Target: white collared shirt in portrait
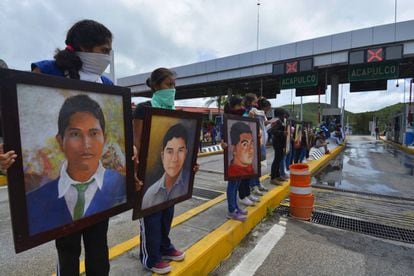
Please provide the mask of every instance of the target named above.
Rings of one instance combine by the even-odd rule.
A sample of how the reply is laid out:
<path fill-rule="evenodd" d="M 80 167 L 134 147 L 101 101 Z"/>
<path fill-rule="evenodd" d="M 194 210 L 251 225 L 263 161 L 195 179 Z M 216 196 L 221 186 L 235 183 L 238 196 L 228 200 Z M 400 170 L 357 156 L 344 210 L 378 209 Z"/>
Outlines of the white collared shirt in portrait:
<path fill-rule="evenodd" d="M 68 208 L 73 219 L 74 214 L 74 210 L 78 197 L 78 193 L 75 187 L 72 186 L 72 184 L 85 183 L 73 180 L 67 173 L 67 160 L 65 160 L 61 168 L 60 173 L 60 177 L 58 183 L 58 197 L 60 198 L 64 197 Z M 84 214 L 89 206 L 95 194 L 98 189 L 102 189 L 104 177 L 105 169 L 100 161 L 98 167 L 94 175 L 89 179 L 84 182 L 88 182 L 94 179 L 94 181 L 90 184 L 85 192 L 85 199 Z"/>

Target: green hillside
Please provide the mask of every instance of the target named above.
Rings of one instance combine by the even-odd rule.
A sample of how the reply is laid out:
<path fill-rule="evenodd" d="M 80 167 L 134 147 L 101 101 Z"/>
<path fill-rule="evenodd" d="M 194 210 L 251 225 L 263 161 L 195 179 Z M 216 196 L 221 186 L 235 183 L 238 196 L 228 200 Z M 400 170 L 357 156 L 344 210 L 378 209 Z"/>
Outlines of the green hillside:
<path fill-rule="evenodd" d="M 380 131 L 383 131 L 386 125 L 386 124 L 390 122 L 393 115 L 394 114 L 402 111 L 403 103 L 399 103 L 381 109 L 376 111 L 367 112 L 359 113 L 354 113 L 345 111 L 345 116 L 344 121 L 346 125 L 347 119 L 349 123 L 353 128 L 353 134 L 369 134 L 369 121 L 373 120 L 373 117 L 377 118 Z M 308 121 L 312 122 L 313 127 L 318 125 L 318 103 L 304 103 L 303 106 L 303 117 L 304 121 Z M 290 111 L 292 118 L 299 118 L 300 114 L 300 105 L 285 105 L 281 107 Z M 320 104 L 321 112 L 324 108 L 328 108 L 331 106 L 325 103 Z"/>
<path fill-rule="evenodd" d="M 307 103 L 303 104 L 303 120 L 307 122 L 311 122 L 312 126 L 316 126 L 320 123 L 318 123 L 318 118 L 319 104 L 317 103 Z M 300 117 L 300 105 L 294 105 L 292 108 L 292 105 L 285 105 L 280 107 L 288 110 L 291 114 L 291 118 L 299 119 Z M 322 117 L 322 110 L 326 108 L 330 108 L 330 105 L 325 103 L 321 103 L 320 105 L 321 113 L 321 119 Z M 346 116 L 352 113 L 346 111 L 345 112 Z"/>
<path fill-rule="evenodd" d="M 369 121 L 372 121 L 374 117 L 377 119 L 380 132 L 383 132 L 386 126 L 386 125 L 390 123 L 394 114 L 398 113 L 403 111 L 403 103 L 398 103 L 375 111 L 359 113 L 355 113 L 350 115 L 349 120 L 350 123 L 353 127 L 353 132 L 356 134 L 369 134 Z"/>

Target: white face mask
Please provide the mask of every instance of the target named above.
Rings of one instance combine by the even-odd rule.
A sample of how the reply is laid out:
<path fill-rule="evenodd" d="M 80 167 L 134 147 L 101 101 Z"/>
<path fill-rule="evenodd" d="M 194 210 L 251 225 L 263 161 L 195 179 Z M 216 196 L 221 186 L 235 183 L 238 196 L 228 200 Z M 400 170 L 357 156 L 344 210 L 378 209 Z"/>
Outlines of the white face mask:
<path fill-rule="evenodd" d="M 84 73 L 91 74 L 101 76 L 111 61 L 111 55 L 103 54 L 99 53 L 83 52 L 76 52 L 76 55 L 80 58 L 82 62 L 82 66 L 81 71 L 86 72 Z"/>

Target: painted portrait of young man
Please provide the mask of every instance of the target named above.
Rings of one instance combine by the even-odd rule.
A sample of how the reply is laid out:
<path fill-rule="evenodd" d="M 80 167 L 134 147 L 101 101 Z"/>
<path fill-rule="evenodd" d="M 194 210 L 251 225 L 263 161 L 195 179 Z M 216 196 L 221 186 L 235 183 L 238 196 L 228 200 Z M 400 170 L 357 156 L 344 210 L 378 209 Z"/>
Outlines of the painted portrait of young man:
<path fill-rule="evenodd" d="M 160 154 L 160 159 L 164 172 L 161 178 L 159 179 L 147 189 L 143 197 L 141 208 L 146 209 L 187 194 L 190 174 L 190 171 L 184 167 L 188 152 L 188 134 L 186 128 L 181 124 L 175 124 L 167 130 L 162 143 L 162 150 Z"/>
<path fill-rule="evenodd" d="M 260 131 L 258 128 L 257 122 L 252 118 L 234 119 L 229 118 L 225 120 L 227 125 L 226 129 L 227 135 L 226 140 L 228 145 L 227 149 L 227 153 L 225 156 L 227 167 L 225 173 L 225 177 L 229 179 L 235 179 L 248 178 L 259 174 L 259 170 L 260 168 L 258 162 L 260 162 L 259 152 L 260 146 Z"/>
<path fill-rule="evenodd" d="M 58 117 L 58 131 L 55 137 L 60 149 L 64 156 L 60 169 L 58 177 L 28 192 L 26 196 L 29 230 L 30 235 L 32 235 L 59 227 L 77 220 L 106 210 L 122 203 L 126 202 L 126 193 L 125 176 L 115 170 L 105 168 L 101 161 L 105 144 L 107 139 L 105 128 L 105 116 L 99 104 L 88 96 L 81 94 L 66 98 L 60 109 Z"/>

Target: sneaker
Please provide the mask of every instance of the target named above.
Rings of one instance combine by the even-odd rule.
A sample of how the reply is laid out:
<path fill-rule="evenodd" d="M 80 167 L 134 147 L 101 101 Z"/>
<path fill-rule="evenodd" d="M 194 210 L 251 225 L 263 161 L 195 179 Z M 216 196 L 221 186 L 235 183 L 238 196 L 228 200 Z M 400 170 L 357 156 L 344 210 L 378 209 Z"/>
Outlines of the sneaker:
<path fill-rule="evenodd" d="M 264 193 L 260 191 L 259 186 L 254 186 L 256 187 L 252 187 L 254 188 L 252 189 L 254 194 L 260 196 L 264 195 L 262 194 Z"/>
<path fill-rule="evenodd" d="M 235 209 L 238 211 L 236 212 L 242 215 L 247 216 L 248 213 L 246 209 L 240 208 Z"/>
<path fill-rule="evenodd" d="M 149 269 L 150 270 L 155 273 L 160 274 L 166 274 L 170 272 L 171 271 L 171 267 L 168 262 L 162 261 L 157 262 L 154 266 Z"/>
<path fill-rule="evenodd" d="M 251 196 L 250 194 L 247 198 L 253 202 L 260 202 L 260 199 L 257 197 L 251 194 Z"/>
<path fill-rule="evenodd" d="M 284 183 L 282 182 L 279 180 L 277 179 L 279 178 L 273 178 L 275 179 L 271 179 L 270 183 L 276 185 L 281 185 Z"/>
<path fill-rule="evenodd" d="M 247 216 L 248 212 L 246 209 L 237 208 L 237 212 L 242 215 Z"/>
<path fill-rule="evenodd" d="M 174 249 L 175 250 L 171 251 L 168 255 L 164 255 L 163 254 L 162 259 L 166 260 L 179 261 L 180 261 L 184 260 L 185 254 L 185 252 Z"/>
<path fill-rule="evenodd" d="M 329 150 L 324 153 L 326 154 L 330 154 L 330 151 Z"/>
<path fill-rule="evenodd" d="M 281 176 L 279 179 L 282 181 L 286 181 L 289 180 L 289 177 L 285 176 Z"/>
<path fill-rule="evenodd" d="M 239 221 L 245 221 L 247 219 L 246 215 L 244 215 L 240 213 L 236 210 L 235 211 L 231 213 L 229 211 L 227 214 L 227 218 Z"/>
<path fill-rule="evenodd" d="M 245 199 L 240 199 L 240 203 L 241 203 L 246 206 L 253 206 L 256 204 L 247 197 L 243 198 Z"/>
<path fill-rule="evenodd" d="M 259 190 L 262 191 L 267 192 L 268 190 L 269 189 L 264 186 L 263 185 L 261 182 L 259 185 Z"/>

